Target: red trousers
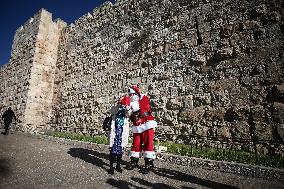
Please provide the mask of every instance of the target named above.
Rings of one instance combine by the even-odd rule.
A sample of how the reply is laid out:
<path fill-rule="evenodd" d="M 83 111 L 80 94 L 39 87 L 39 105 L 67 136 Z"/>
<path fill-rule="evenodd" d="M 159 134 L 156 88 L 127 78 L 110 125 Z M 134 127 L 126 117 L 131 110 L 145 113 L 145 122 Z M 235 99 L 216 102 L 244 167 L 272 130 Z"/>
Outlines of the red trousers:
<path fill-rule="evenodd" d="M 153 145 L 154 135 L 154 130 L 153 128 L 140 133 L 134 133 L 133 136 L 133 140 L 131 152 L 131 157 L 135 157 L 137 158 L 141 157 L 141 155 L 145 158 L 155 159 L 154 144 Z M 143 149 L 143 154 L 140 153 Z"/>

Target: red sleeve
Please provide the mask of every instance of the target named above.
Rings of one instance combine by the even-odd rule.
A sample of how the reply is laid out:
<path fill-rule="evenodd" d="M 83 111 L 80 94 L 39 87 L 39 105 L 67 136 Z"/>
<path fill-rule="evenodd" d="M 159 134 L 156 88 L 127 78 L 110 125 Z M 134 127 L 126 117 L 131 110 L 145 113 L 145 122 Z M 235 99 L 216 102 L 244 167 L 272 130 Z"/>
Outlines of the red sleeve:
<path fill-rule="evenodd" d="M 145 97 L 144 95 L 140 101 L 139 106 L 140 104 L 140 109 L 141 113 L 147 112 L 151 112 L 150 102 L 148 97 L 145 95 Z"/>

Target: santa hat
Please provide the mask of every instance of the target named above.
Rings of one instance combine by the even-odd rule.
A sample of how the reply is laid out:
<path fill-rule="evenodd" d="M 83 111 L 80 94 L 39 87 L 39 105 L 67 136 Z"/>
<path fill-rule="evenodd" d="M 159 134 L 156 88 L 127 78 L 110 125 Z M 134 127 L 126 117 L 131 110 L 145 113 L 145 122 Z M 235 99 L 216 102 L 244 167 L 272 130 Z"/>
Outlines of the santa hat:
<path fill-rule="evenodd" d="M 141 96 L 141 93 L 139 88 L 137 87 L 139 86 L 134 85 L 132 86 L 128 89 L 128 93 L 131 94 L 138 94 L 136 95 Z"/>
<path fill-rule="evenodd" d="M 130 97 L 128 96 L 122 96 L 120 99 L 120 103 L 121 105 L 130 106 Z"/>

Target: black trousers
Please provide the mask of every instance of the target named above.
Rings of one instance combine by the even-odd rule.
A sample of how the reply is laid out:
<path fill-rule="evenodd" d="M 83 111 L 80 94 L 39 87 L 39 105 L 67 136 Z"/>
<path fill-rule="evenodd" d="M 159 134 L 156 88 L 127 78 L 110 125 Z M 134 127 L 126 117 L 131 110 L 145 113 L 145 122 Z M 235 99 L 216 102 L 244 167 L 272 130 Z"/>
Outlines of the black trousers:
<path fill-rule="evenodd" d="M 4 122 L 5 135 L 6 134 L 8 133 L 9 127 L 11 123 L 12 122 Z"/>

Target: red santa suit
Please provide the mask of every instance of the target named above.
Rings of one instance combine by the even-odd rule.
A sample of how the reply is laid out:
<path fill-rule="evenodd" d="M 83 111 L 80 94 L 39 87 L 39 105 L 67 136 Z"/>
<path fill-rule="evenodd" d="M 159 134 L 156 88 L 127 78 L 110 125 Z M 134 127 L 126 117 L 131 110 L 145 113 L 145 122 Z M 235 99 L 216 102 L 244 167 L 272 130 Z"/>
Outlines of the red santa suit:
<path fill-rule="evenodd" d="M 154 128 L 157 127 L 157 122 L 156 122 L 151 110 L 149 99 L 146 95 L 140 93 L 140 89 L 136 86 L 132 86 L 129 90 L 131 97 L 130 107 L 131 107 L 133 113 L 131 114 L 130 119 L 131 120 L 133 124 L 132 128 L 133 136 L 133 141 L 132 148 L 130 153 L 130 157 L 134 158 L 138 158 L 142 156 L 146 159 L 148 160 L 155 159 L 154 144 L 153 145 L 154 135 Z M 137 95 L 132 95 L 132 94 L 136 94 Z M 143 150 L 143 155 L 142 153 Z"/>

